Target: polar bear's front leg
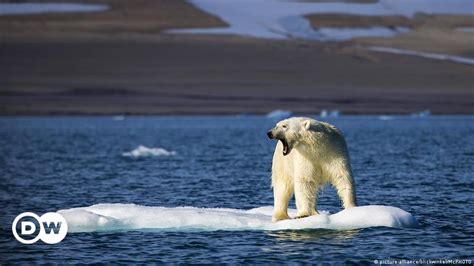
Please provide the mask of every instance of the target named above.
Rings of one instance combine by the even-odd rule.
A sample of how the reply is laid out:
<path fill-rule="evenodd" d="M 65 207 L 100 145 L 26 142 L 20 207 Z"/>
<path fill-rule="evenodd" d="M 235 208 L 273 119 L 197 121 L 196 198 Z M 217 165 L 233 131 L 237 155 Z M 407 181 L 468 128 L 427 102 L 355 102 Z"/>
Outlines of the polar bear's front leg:
<path fill-rule="evenodd" d="M 305 180 L 295 180 L 295 198 L 297 210 L 297 214 L 296 218 L 302 218 L 318 214 L 315 208 L 316 204 L 316 194 L 319 188 L 318 184 L 313 181 Z"/>
<path fill-rule="evenodd" d="M 274 213 L 272 219 L 273 222 L 290 218 L 288 214 L 288 205 L 291 198 L 293 194 L 293 190 L 292 185 L 288 183 L 288 180 L 279 180 L 274 182 L 273 186 L 274 198 Z"/>

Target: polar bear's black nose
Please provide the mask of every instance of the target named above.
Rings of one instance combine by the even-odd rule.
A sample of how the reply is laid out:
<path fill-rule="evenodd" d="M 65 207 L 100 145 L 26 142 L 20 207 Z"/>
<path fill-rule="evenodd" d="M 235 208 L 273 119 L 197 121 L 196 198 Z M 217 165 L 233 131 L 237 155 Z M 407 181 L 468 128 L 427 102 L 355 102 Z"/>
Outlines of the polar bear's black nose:
<path fill-rule="evenodd" d="M 271 140 L 273 138 L 273 134 L 272 131 L 268 131 L 267 134 L 267 135 Z"/>

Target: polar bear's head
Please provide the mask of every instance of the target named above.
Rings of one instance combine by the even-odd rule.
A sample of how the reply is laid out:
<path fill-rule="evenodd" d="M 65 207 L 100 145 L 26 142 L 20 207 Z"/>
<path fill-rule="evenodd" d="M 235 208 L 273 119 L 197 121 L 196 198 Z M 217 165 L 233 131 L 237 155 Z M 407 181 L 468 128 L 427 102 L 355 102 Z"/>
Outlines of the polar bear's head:
<path fill-rule="evenodd" d="M 281 141 L 283 146 L 283 155 L 285 156 L 289 154 L 293 148 L 299 144 L 302 139 L 301 137 L 303 133 L 309 131 L 311 124 L 311 119 L 302 117 L 292 117 L 278 122 L 274 128 L 267 132 L 267 136 L 271 139 L 276 139 Z"/>

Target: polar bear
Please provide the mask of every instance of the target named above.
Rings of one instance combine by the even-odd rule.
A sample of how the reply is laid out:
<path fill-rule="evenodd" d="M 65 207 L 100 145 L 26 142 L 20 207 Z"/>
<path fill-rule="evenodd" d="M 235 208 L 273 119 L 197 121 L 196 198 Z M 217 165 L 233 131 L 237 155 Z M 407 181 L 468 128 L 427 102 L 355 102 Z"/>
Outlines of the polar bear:
<path fill-rule="evenodd" d="M 274 195 L 274 212 L 272 220 L 277 221 L 289 218 L 287 211 L 289 202 L 294 193 L 297 210 L 296 219 L 318 214 L 315 208 L 318 193 L 328 182 L 334 186 L 342 202 L 344 208 L 356 207 L 355 183 L 353 179 L 349 156 L 345 140 L 341 132 L 332 125 L 309 118 L 301 117 L 294 117 L 280 121 L 267 134 L 269 138 L 278 140 L 273 157 L 272 170 L 272 184 Z"/>

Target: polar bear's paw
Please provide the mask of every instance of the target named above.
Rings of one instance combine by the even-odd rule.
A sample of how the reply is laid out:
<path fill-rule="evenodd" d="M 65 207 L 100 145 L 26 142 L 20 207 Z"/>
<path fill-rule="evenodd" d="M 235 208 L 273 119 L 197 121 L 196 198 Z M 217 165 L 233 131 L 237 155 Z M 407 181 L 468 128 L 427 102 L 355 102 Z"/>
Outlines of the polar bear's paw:
<path fill-rule="evenodd" d="M 300 219 L 305 218 L 310 216 L 312 215 L 307 214 L 309 215 L 299 215 L 293 218 L 296 219 Z"/>
<path fill-rule="evenodd" d="M 286 213 L 275 213 L 272 217 L 272 222 L 277 222 L 283 220 L 290 219 L 289 215 Z"/>
<path fill-rule="evenodd" d="M 320 214 L 317 211 L 313 210 L 314 211 L 298 212 L 294 219 L 298 219 L 305 218 L 311 216 Z"/>

